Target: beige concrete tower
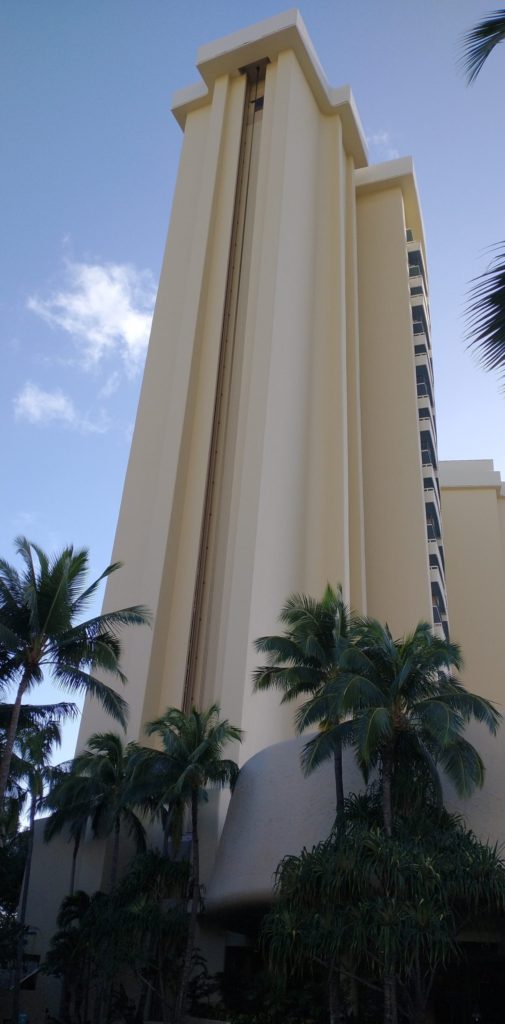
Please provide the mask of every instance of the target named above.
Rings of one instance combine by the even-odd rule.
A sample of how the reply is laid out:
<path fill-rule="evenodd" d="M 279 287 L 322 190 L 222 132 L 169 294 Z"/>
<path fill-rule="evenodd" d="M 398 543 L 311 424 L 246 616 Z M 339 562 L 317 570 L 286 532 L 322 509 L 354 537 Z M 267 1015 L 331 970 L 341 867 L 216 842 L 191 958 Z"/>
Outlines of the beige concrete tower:
<path fill-rule="evenodd" d="M 144 724 L 171 706 L 220 704 L 224 715 L 245 731 L 243 746 L 231 752 L 243 765 L 231 803 L 210 804 L 203 831 L 207 920 L 240 931 L 271 898 L 273 872 L 281 857 L 327 835 L 334 818 L 333 787 L 324 769 L 303 780 L 290 709 L 279 705 L 278 694 L 252 694 L 253 639 L 275 630 L 278 612 L 290 591 L 320 595 L 327 581 L 340 584 L 351 607 L 386 621 L 397 636 L 424 619 L 448 634 L 444 549 L 442 542 L 424 234 L 410 158 L 368 167 L 363 134 L 349 88 L 329 88 L 298 13 L 291 11 L 199 50 L 198 65 L 202 83 L 176 95 L 174 109 L 184 140 L 143 385 L 113 552 L 125 568 L 109 580 L 104 609 L 143 602 L 154 611 L 153 630 L 136 631 L 126 639 L 130 738 L 146 742 Z M 452 632 L 467 645 L 476 610 L 460 595 L 479 578 L 478 618 L 487 653 L 485 685 L 480 683 L 481 642 L 475 634 L 467 653 L 471 687 L 500 700 L 505 590 L 503 498 L 489 465 L 476 470 L 445 470 L 444 512 Z M 63 875 L 52 884 L 50 909 L 45 882 L 55 851 L 46 847 L 37 859 L 29 913 L 44 946 L 53 930 L 57 905 L 67 889 Z M 91 891 L 103 884 L 107 850 L 95 842 L 82 845 L 77 883 Z M 474 808 L 477 827 L 490 833 L 500 782 L 495 781 Z M 114 726 L 95 703 L 85 703 L 79 746 L 94 732 Z M 489 749 L 494 781 L 504 777 L 497 746 Z M 360 785 L 350 758 L 344 773 L 352 790 Z M 482 528 L 476 545 L 472 528 L 477 516 Z M 500 812 L 494 833 L 499 835 L 505 815 Z"/>
<path fill-rule="evenodd" d="M 432 615 L 410 289 L 409 249 L 415 249 L 425 286 L 423 232 L 412 167 L 408 159 L 368 168 L 363 135 L 350 89 L 328 87 L 299 15 L 292 11 L 201 49 L 197 63 L 204 84 L 183 91 L 175 98 L 174 113 L 184 131 L 184 141 L 143 386 L 114 548 L 125 567 L 109 584 L 105 606 L 143 601 L 154 610 L 154 630 L 135 636 L 126 653 L 131 737 L 142 738 L 143 724 L 171 705 L 221 703 L 224 714 L 246 731 L 241 760 L 292 735 L 291 710 L 281 709 L 276 695 L 252 695 L 253 638 L 274 628 L 278 611 L 291 590 L 320 594 L 327 581 L 340 582 L 352 606 L 386 619 L 397 633 Z M 103 724 L 103 712 L 87 704 L 79 742 Z"/>

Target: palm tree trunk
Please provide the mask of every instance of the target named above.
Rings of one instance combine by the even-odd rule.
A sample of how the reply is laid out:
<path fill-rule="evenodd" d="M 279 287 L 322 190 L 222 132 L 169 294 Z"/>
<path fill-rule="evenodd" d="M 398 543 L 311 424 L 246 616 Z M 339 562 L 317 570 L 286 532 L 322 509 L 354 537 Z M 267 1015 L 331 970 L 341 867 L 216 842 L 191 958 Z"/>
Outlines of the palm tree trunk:
<path fill-rule="evenodd" d="M 329 970 L 328 991 L 329 1017 L 330 1024 L 341 1024 L 346 1019 L 343 1007 L 339 967 L 332 963 Z"/>
<path fill-rule="evenodd" d="M 161 1002 L 162 1020 L 164 1024 L 168 1024 L 169 1018 L 167 1000 L 167 988 L 166 977 L 164 969 L 161 942 L 158 947 L 158 973 Z"/>
<path fill-rule="evenodd" d="M 343 771 L 343 761 L 342 746 L 339 740 L 334 752 L 334 770 L 336 793 L 336 815 L 337 829 L 343 825 L 344 819 L 344 798 Z"/>
<path fill-rule="evenodd" d="M 386 748 L 381 754 L 383 824 L 386 835 L 391 837 L 393 826 L 392 778 L 393 766 L 393 757 L 391 748 Z M 396 975 L 392 969 L 384 977 L 384 1024 L 398 1024 Z"/>
<path fill-rule="evenodd" d="M 35 816 L 37 803 L 36 795 L 32 795 L 29 819 L 29 833 L 26 862 L 25 866 L 18 919 L 20 930 L 17 942 L 16 961 L 12 1007 L 12 1018 L 16 1023 L 19 1017 L 20 997 L 20 990 L 22 978 L 23 966 L 24 934 L 26 919 L 26 913 L 33 853 Z"/>
<path fill-rule="evenodd" d="M 382 797 L 384 830 L 388 836 L 392 836 L 393 818 L 392 789 L 392 775 L 393 763 L 392 752 L 389 748 L 382 752 L 381 758 L 382 776 Z"/>
<path fill-rule="evenodd" d="M 76 866 L 78 853 L 80 845 L 80 833 L 75 837 L 73 849 L 71 869 L 70 884 L 70 895 L 73 895 L 75 887 Z"/>
<path fill-rule="evenodd" d="M 191 973 L 192 959 L 196 929 L 200 890 L 199 877 L 198 814 L 198 794 L 195 789 L 192 794 L 191 803 L 192 835 L 192 867 L 191 890 L 191 906 L 187 939 L 180 985 L 175 1007 L 174 1024 L 182 1024 L 183 1017 L 185 1012 L 188 987 Z"/>
<path fill-rule="evenodd" d="M 111 892 L 115 886 L 117 880 L 119 857 L 120 827 L 120 818 L 118 817 L 114 826 L 114 835 L 109 883 L 109 888 Z"/>
<path fill-rule="evenodd" d="M 13 749 L 16 737 L 22 700 L 22 698 L 28 686 L 30 679 L 30 670 L 26 669 L 20 682 L 13 707 L 10 721 L 7 732 L 5 746 L 0 764 L 0 808 L 3 807 L 8 780 Z"/>
<path fill-rule="evenodd" d="M 68 1009 L 69 997 L 68 984 L 68 980 L 64 974 L 61 985 L 61 991 L 59 1011 L 59 1016 L 64 1023 L 69 1017 Z M 76 864 L 78 852 L 80 844 L 80 834 L 79 832 L 74 840 L 72 857 L 69 895 L 73 895 L 75 887 Z"/>
<path fill-rule="evenodd" d="M 394 973 L 388 973 L 384 978 L 384 1024 L 398 1024 L 397 998 L 396 977 Z"/>
<path fill-rule="evenodd" d="M 171 818 L 170 811 L 167 811 L 163 824 L 163 838 L 162 853 L 165 858 L 168 858 L 169 852 L 170 826 Z"/>

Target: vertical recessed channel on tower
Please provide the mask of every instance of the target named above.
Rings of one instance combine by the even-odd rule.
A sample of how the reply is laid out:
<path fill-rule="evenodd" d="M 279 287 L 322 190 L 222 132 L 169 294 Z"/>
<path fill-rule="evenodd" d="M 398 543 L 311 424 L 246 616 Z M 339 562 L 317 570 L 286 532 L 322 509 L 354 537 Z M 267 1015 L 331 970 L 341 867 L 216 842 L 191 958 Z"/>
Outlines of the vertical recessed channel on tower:
<path fill-rule="evenodd" d="M 187 711 L 202 698 L 205 652 L 214 593 L 217 535 L 224 502 L 222 485 L 226 471 L 233 431 L 233 396 L 240 384 L 237 366 L 241 366 L 244 338 L 244 326 L 249 280 L 249 261 L 254 223 L 266 66 L 269 61 L 265 60 L 240 70 L 247 78 L 239 155 L 222 329 L 203 510 L 183 695 L 183 710 Z"/>

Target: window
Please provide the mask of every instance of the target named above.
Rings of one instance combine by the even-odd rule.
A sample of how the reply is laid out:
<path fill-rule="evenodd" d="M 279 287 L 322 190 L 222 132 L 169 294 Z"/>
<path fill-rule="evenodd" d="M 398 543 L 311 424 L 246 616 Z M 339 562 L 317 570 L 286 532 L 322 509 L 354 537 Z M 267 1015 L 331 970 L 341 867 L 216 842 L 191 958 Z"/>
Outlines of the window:
<path fill-rule="evenodd" d="M 408 252 L 409 275 L 410 277 L 421 276 L 426 284 L 422 255 L 420 250 L 413 250 Z"/>
<path fill-rule="evenodd" d="M 424 364 L 422 365 L 416 365 L 416 370 L 417 392 L 418 397 L 428 397 L 433 404 L 433 395 L 428 367 Z"/>
<path fill-rule="evenodd" d="M 426 314 L 423 306 L 418 305 L 412 307 L 412 315 L 414 334 L 423 334 L 429 337 L 428 322 L 427 324 Z"/>

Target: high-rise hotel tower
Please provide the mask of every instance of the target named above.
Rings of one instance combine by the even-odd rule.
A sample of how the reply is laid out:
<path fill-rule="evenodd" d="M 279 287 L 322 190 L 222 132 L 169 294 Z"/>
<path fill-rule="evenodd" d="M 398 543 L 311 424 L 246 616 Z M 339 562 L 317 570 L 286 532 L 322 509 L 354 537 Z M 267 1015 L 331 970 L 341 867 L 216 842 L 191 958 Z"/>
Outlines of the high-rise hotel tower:
<path fill-rule="evenodd" d="M 253 694 L 254 638 L 276 631 L 277 614 L 292 591 L 320 596 L 327 582 L 341 583 L 346 600 L 356 610 L 387 621 L 396 636 L 423 620 L 448 633 L 447 572 L 451 637 L 465 641 L 465 631 L 487 628 L 484 570 L 494 574 L 491 624 L 505 621 L 504 508 L 500 482 L 487 464 L 449 468 L 451 536 L 446 567 L 442 535 L 424 234 L 414 174 L 409 157 L 369 167 L 363 133 L 350 89 L 329 88 L 299 15 L 292 10 L 199 50 L 201 83 L 176 95 L 174 109 L 184 140 L 142 391 L 113 552 L 125 567 L 108 581 L 106 609 L 142 602 L 154 610 L 153 630 L 134 631 L 126 640 L 130 738 L 146 742 L 143 726 L 170 706 L 221 704 L 222 714 L 244 730 L 243 746 L 229 752 L 244 766 L 224 824 L 226 800 L 210 805 L 205 834 L 207 907 L 236 931 L 244 927 L 246 909 L 260 908 L 270 897 L 273 871 L 280 858 L 327 834 L 333 820 L 333 788 L 324 771 L 302 779 L 290 706 L 280 706 L 277 693 Z M 503 665 L 487 643 L 486 679 L 479 677 L 478 641 L 473 638 L 471 687 L 493 698 L 502 691 Z M 472 812 L 481 831 L 502 830 L 503 814 L 493 812 L 501 782 Z M 83 848 L 77 886 L 100 887 L 104 861 Z M 79 742 L 110 725 L 97 703 L 85 706 Z M 479 561 L 469 528 L 482 520 L 489 557 Z M 467 586 L 480 586 L 478 609 L 462 594 Z M 503 758 L 494 751 L 490 765 L 498 780 Z"/>
<path fill-rule="evenodd" d="M 280 607 L 291 590 L 320 594 L 328 580 L 341 583 L 347 600 L 356 609 L 387 620 L 396 634 L 423 618 L 447 628 L 424 236 L 415 180 L 410 158 L 369 167 L 361 127 L 350 89 L 328 87 L 299 15 L 292 11 L 201 49 L 197 64 L 204 83 L 177 94 L 173 111 L 185 134 L 145 374 L 114 549 L 126 568 L 109 582 L 106 605 L 142 600 L 154 610 L 154 629 L 133 637 L 126 658 L 131 737 L 141 738 L 143 723 L 159 715 L 167 706 L 220 703 L 224 714 L 246 731 L 241 760 L 292 735 L 291 712 L 280 708 L 276 695 L 252 695 L 253 638 L 273 630 Z M 83 718 L 81 741 L 104 722 L 102 710 L 90 703 Z"/>

